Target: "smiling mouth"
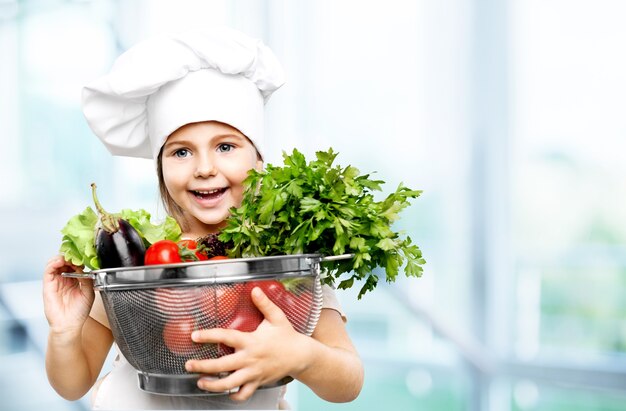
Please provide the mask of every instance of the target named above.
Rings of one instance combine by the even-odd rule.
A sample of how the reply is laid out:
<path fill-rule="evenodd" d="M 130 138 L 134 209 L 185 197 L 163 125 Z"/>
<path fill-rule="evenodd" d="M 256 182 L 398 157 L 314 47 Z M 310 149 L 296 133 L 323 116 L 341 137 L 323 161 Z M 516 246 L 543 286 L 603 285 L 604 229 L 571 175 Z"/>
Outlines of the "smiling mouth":
<path fill-rule="evenodd" d="M 217 198 L 221 196 L 227 189 L 228 188 L 222 188 L 218 189 L 211 190 L 205 191 L 193 190 L 189 191 L 197 198 L 203 200 L 207 200 Z"/>

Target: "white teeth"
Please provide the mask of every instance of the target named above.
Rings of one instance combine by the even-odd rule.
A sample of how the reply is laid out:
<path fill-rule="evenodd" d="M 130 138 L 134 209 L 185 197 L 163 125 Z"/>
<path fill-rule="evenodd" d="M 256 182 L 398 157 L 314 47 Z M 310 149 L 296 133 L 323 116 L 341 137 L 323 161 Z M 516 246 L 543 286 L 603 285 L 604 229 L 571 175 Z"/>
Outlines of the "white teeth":
<path fill-rule="evenodd" d="M 208 195 L 216 193 L 220 191 L 220 189 L 213 189 L 215 190 L 203 191 L 195 190 L 196 193 L 203 195 Z"/>

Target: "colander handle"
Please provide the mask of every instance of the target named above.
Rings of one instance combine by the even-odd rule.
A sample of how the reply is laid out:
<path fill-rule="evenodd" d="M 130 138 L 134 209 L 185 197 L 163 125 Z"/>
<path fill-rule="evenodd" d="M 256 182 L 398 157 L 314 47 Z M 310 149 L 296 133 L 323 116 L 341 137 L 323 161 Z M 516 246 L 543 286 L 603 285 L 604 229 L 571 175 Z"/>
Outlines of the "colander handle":
<path fill-rule="evenodd" d="M 62 277 L 76 278 L 81 279 L 95 279 L 95 274 L 89 273 L 81 273 L 73 272 L 71 273 L 61 273 Z"/>
<path fill-rule="evenodd" d="M 322 262 L 332 261 L 339 260 L 348 259 L 353 258 L 355 254 L 340 254 L 342 255 L 327 256 L 321 257 L 320 260 Z"/>

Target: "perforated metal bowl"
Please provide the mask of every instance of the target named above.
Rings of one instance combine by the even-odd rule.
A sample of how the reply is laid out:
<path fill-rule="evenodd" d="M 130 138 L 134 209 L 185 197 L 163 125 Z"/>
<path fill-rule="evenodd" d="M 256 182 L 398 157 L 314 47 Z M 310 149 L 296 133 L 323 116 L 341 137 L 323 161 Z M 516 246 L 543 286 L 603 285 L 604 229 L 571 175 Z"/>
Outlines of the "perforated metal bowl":
<path fill-rule="evenodd" d="M 284 312 L 296 330 L 301 333 L 311 336 L 319 318 L 322 302 L 322 290 L 319 276 L 321 260 L 345 258 L 350 256 L 323 257 L 313 254 L 307 254 L 205 261 L 186 263 L 96 270 L 86 274 L 67 273 L 66 276 L 81 277 L 88 276 L 94 280 L 94 288 L 100 291 L 114 338 L 121 351 L 129 362 L 138 372 L 140 389 L 154 393 L 172 395 L 206 395 L 211 393 L 198 389 L 196 384 L 199 375 L 187 373 L 184 367 L 186 360 L 213 358 L 232 352 L 232 348 L 217 344 L 198 344 L 191 341 L 190 334 L 194 329 L 231 328 L 247 331 L 254 330 L 262 318 L 249 299 L 251 289 L 255 284 L 265 288 L 268 295 Z M 292 379 L 287 378 L 266 387 L 285 384 Z"/>

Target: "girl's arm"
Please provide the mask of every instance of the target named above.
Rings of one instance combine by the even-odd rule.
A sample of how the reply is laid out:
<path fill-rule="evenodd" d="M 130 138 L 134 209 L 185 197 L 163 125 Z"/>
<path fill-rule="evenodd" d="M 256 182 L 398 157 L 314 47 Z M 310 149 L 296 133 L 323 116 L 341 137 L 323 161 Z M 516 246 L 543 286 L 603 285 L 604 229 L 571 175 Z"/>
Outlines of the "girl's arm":
<path fill-rule="evenodd" d="M 83 396 L 95 383 L 113 341 L 110 330 L 89 316 L 94 300 L 93 284 L 90 280 L 61 277 L 61 273 L 67 271 L 80 271 L 80 268 L 67 263 L 60 255 L 49 261 L 44 271 L 43 286 L 44 311 L 50 327 L 46 355 L 46 370 L 50 384 L 63 398 L 74 400 Z"/>
<path fill-rule="evenodd" d="M 312 337 L 308 337 L 295 331 L 283 312 L 259 289 L 255 288 L 252 293 L 253 300 L 266 318 L 255 332 L 247 333 L 234 330 L 216 329 L 196 331 L 191 335 L 195 342 L 220 342 L 235 348 L 235 353 L 216 359 L 187 361 L 187 370 L 211 375 L 226 371 L 236 370 L 227 377 L 220 379 L 210 377 L 199 379 L 198 387 L 210 391 L 226 391 L 238 388 L 238 392 L 231 395 L 232 400 L 247 400 L 260 385 L 277 381 L 288 374 L 311 388 L 322 399 L 333 402 L 344 402 L 351 401 L 357 397 L 363 385 L 363 369 L 361 361 L 349 338 L 340 315 L 335 310 L 323 309 L 315 331 Z"/>
<path fill-rule="evenodd" d="M 322 399 L 333 402 L 348 402 L 356 399 L 360 392 L 363 384 L 364 373 L 361 361 L 346 331 L 344 323 L 339 313 L 332 309 L 323 309 L 312 339 L 305 340 L 308 344 L 301 347 L 302 361 L 301 367 L 291 375 L 309 387 Z"/>
<path fill-rule="evenodd" d="M 64 398 L 68 400 L 77 400 L 86 394 L 96 381 L 112 344 L 113 338 L 110 330 L 89 316 L 81 330 L 62 332 L 56 332 L 51 330 L 49 334 L 46 355 L 46 372 L 51 386 Z"/>

